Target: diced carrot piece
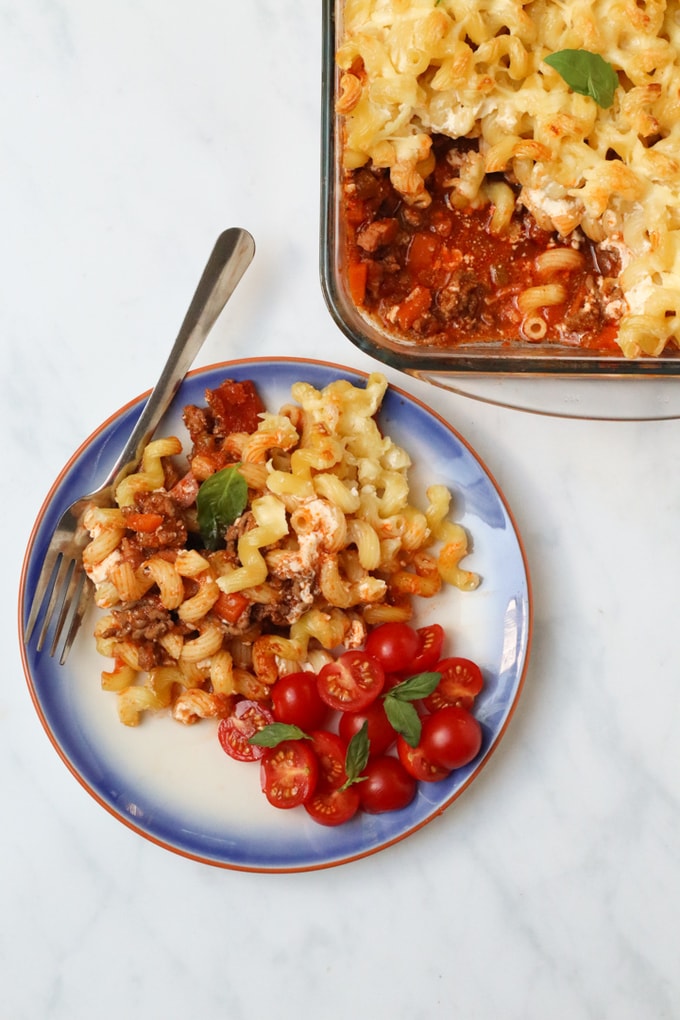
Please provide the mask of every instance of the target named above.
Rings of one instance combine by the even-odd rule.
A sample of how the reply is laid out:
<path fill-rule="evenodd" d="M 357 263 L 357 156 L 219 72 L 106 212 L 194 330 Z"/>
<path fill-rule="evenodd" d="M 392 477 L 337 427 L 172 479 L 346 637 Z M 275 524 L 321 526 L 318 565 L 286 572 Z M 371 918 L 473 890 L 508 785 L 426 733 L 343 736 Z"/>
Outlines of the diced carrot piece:
<path fill-rule="evenodd" d="M 163 522 L 163 515 L 151 512 L 131 512 L 125 515 L 125 522 L 127 527 L 135 531 L 145 533 L 150 533 L 156 530 Z"/>
<path fill-rule="evenodd" d="M 413 236 L 408 249 L 407 261 L 414 274 L 426 271 L 431 271 L 436 268 L 436 261 L 441 248 L 441 239 L 436 235 L 429 232 L 420 232 Z"/>
<path fill-rule="evenodd" d="M 351 298 L 357 306 L 363 305 L 366 291 L 367 275 L 367 265 L 363 262 L 351 262 L 348 267 L 348 281 Z"/>
<path fill-rule="evenodd" d="M 409 329 L 418 318 L 429 310 L 431 303 L 431 292 L 429 288 L 417 286 L 411 292 L 406 299 L 398 308 L 396 316 L 397 322 L 400 328 L 404 330 Z"/>
<path fill-rule="evenodd" d="M 221 592 L 217 600 L 213 606 L 213 612 L 224 621 L 231 624 L 235 623 L 249 604 L 249 601 L 247 597 L 238 592 L 228 593 Z"/>

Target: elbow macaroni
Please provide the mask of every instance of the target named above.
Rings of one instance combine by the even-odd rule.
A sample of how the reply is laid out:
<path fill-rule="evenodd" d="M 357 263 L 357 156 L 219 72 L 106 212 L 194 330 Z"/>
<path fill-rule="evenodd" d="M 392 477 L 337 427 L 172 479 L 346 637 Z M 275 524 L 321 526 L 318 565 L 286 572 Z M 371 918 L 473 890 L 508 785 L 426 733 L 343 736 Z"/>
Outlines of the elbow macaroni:
<path fill-rule="evenodd" d="M 249 503 L 230 549 L 166 548 L 151 555 L 129 551 L 144 546 L 144 536 L 130 539 L 123 508 L 90 511 L 86 523 L 92 538 L 83 558 L 96 589 L 95 600 L 110 613 L 98 621 L 95 632 L 97 648 L 115 664 L 101 675 L 103 688 L 117 693 L 121 722 L 137 726 L 144 712 L 169 709 L 174 718 L 186 724 L 230 713 L 234 696 L 265 698 L 277 677 L 291 671 L 318 668 L 337 648 L 362 646 L 369 627 L 387 620 L 409 620 L 414 597 L 433 597 L 445 583 L 469 590 L 477 586 L 479 577 L 457 565 L 468 552 L 465 530 L 449 520 L 451 492 L 440 484 L 429 487 L 425 509 L 415 506 L 407 477 L 411 462 L 407 452 L 381 431 L 375 418 L 388 385 L 384 375 L 373 373 L 363 389 L 339 379 L 320 391 L 303 382 L 292 387 L 297 407 L 283 409 L 279 415 L 264 414 L 256 433 L 241 437 L 241 445 L 265 470 L 249 475 Z M 167 498 L 162 450 L 178 453 L 179 440 L 156 440 L 140 471 L 126 479 L 117 493 L 122 506 L 135 510 L 134 496 L 151 490 Z M 229 626 L 219 611 L 220 600 L 235 597 L 251 608 L 244 627 Z M 289 622 L 282 634 L 282 618 Z"/>
<path fill-rule="evenodd" d="M 623 260 L 619 282 L 627 304 L 621 315 L 618 341 L 625 356 L 660 355 L 668 345 L 680 347 L 680 6 L 676 0 L 587 0 L 524 2 L 520 0 L 345 0 L 337 59 L 339 74 L 337 111 L 344 121 L 344 168 L 351 170 L 368 163 L 389 170 L 392 184 L 412 206 L 429 205 L 427 176 L 431 169 L 431 135 L 478 139 L 479 153 L 470 158 L 451 191 L 451 203 L 458 207 L 491 202 L 495 207 L 490 229 L 498 233 L 507 225 L 515 200 L 527 208 L 542 227 L 566 236 L 578 230 L 593 241 L 615 248 Z M 544 58 L 564 49 L 587 50 L 601 55 L 615 70 L 620 81 L 611 108 L 601 109 L 592 98 L 574 92 Z M 512 190 L 490 174 L 501 174 L 514 185 Z"/>

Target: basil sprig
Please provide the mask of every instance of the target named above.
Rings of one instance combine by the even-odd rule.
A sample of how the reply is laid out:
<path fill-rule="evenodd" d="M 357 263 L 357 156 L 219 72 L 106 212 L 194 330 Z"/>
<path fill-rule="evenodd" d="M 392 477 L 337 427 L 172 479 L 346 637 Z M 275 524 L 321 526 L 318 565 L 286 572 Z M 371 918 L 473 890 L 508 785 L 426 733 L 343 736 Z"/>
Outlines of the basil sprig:
<path fill-rule="evenodd" d="M 544 62 L 555 69 L 574 92 L 593 98 L 600 107 L 607 109 L 612 105 L 615 91 L 619 84 L 619 79 L 613 67 L 600 54 L 578 49 L 564 49 L 544 57 Z"/>
<path fill-rule="evenodd" d="M 196 498 L 198 518 L 198 523 L 205 546 L 209 550 L 217 549 L 227 527 L 237 519 L 246 507 L 248 498 L 247 483 L 236 467 L 228 467 L 217 472 L 210 476 L 200 485 Z"/>
<path fill-rule="evenodd" d="M 294 740 L 311 739 L 308 735 L 296 725 L 274 722 L 263 727 L 248 738 L 248 743 L 267 748 L 274 748 L 284 741 L 289 740 Z"/>
<path fill-rule="evenodd" d="M 408 744 L 413 747 L 417 746 L 420 738 L 422 726 L 420 718 L 413 702 L 426 697 L 435 690 L 441 679 L 441 672 L 424 672 L 415 675 L 392 688 L 385 694 L 383 699 L 385 712 L 390 723 L 395 730 L 402 735 Z"/>
<path fill-rule="evenodd" d="M 353 736 L 348 745 L 345 760 L 346 781 L 341 788 L 343 790 L 358 782 L 365 781 L 366 777 L 361 775 L 366 767 L 369 758 L 370 748 L 370 740 L 368 736 L 368 723 L 365 719 L 360 729 Z"/>

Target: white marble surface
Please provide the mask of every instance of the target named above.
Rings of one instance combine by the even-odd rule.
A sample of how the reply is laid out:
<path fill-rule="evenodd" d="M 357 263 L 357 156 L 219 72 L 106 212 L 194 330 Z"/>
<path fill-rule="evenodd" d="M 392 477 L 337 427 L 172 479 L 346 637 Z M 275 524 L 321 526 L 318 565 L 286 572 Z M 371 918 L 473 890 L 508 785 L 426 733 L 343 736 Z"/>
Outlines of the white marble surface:
<path fill-rule="evenodd" d="M 16 602 L 21 562 L 32 523 L 51 482 L 76 447 L 104 418 L 154 381 L 213 240 L 228 225 L 245 225 L 257 239 L 257 258 L 198 360 L 199 365 L 252 353 L 322 357 L 364 369 L 375 366 L 339 333 L 324 306 L 318 279 L 320 14 L 316 0 L 296 4 L 161 0 L 0 0 L 0 80 L 2 424 L 6 442 L 2 616 L 7 659 L 0 696 L 1 847 L 0 1015 L 8 1020 L 133 1018 L 392 1017 L 479 1020 L 671 1020 L 680 1016 L 680 770 L 678 758 L 680 656 L 675 625 L 680 557 L 680 423 L 596 423 L 546 419 L 486 405 L 387 373 L 453 421 L 495 475 L 515 514 L 531 565 L 535 602 L 535 642 L 523 696 L 507 735 L 482 775 L 452 808 L 416 836 L 374 857 L 329 871 L 271 876 L 219 870 L 180 858 L 129 832 L 85 793 L 56 756 L 31 706 L 17 647 Z"/>

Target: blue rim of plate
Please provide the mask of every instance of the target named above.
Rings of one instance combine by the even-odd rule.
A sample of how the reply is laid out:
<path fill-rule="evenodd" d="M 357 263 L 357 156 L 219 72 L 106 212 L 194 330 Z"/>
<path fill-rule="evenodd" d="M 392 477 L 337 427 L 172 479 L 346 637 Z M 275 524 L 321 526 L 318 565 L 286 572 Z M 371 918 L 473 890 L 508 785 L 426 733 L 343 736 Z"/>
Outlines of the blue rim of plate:
<path fill-rule="evenodd" d="M 257 766 L 232 761 L 219 749 L 214 722 L 188 727 L 154 715 L 133 730 L 118 723 L 114 695 L 101 691 L 100 674 L 108 662 L 96 653 L 91 635 L 95 611 L 84 622 L 65 666 L 24 643 L 24 631 L 30 602 L 46 547 L 60 514 L 75 499 L 96 486 L 116 459 L 149 393 L 142 394 L 105 421 L 73 454 L 48 492 L 29 539 L 22 570 L 19 599 L 19 636 L 23 665 L 32 701 L 47 735 L 63 762 L 86 791 L 118 820 L 153 843 L 192 860 L 232 870 L 277 873 L 310 871 L 345 864 L 377 852 L 405 839 L 442 814 L 477 777 L 505 733 L 523 688 L 531 643 L 533 612 L 529 572 L 521 539 L 500 488 L 471 447 L 446 420 L 400 388 L 389 385 L 379 416 L 380 426 L 412 455 L 411 485 L 416 494 L 434 481 L 447 485 L 453 493 L 454 514 L 471 536 L 471 551 L 465 565 L 480 572 L 484 581 L 475 593 L 451 592 L 420 602 L 417 625 L 440 621 L 451 635 L 456 653 L 478 661 L 486 682 L 474 708 L 485 737 L 477 759 L 438 783 L 421 783 L 415 801 L 402 811 L 379 815 L 362 814 L 344 826 L 330 828 L 311 822 L 302 808 L 281 812 L 269 806 L 260 792 Z M 340 376 L 362 387 L 368 374 L 328 362 L 298 358 L 255 358 L 217 364 L 189 372 L 157 434 L 181 433 L 181 408 L 188 403 L 203 403 L 204 392 L 226 378 L 255 380 L 268 408 L 275 410 L 290 399 L 290 386 L 302 379 L 319 389 Z"/>

